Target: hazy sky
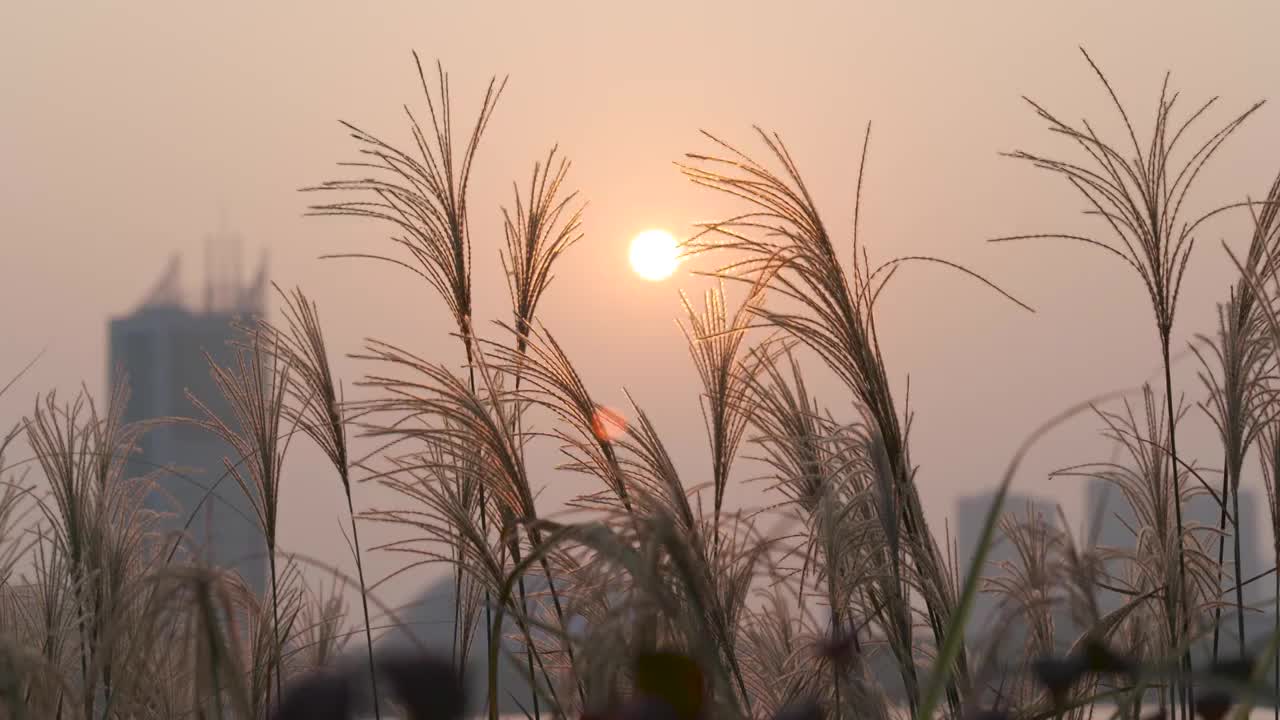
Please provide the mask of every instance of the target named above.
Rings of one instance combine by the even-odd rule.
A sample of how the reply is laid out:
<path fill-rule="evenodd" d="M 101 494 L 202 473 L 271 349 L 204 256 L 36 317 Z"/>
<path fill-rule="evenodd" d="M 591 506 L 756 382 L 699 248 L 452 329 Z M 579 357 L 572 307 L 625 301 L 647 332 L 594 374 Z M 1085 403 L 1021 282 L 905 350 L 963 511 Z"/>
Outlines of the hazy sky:
<path fill-rule="evenodd" d="M 187 289 L 198 298 L 202 238 L 217 226 L 220 208 L 247 240 L 246 252 L 269 249 L 273 280 L 302 286 L 318 303 L 335 354 L 356 351 L 365 336 L 388 340 L 443 360 L 461 361 L 441 302 L 406 274 L 368 263 L 316 259 L 322 253 L 387 249 L 384 227 L 301 215 L 309 199 L 295 190 L 334 177 L 355 148 L 337 121 L 344 118 L 389 139 L 407 140 L 401 104 L 423 108 L 410 52 L 443 61 L 452 75 L 458 124 L 469 125 L 489 75 L 511 75 L 474 171 L 471 200 L 478 319 L 507 319 L 506 286 L 499 273 L 500 207 L 554 142 L 574 161 L 568 182 L 586 198 L 585 240 L 565 257 L 540 312 L 602 399 L 621 403 L 624 384 L 654 417 L 690 483 L 701 482 L 707 466 L 692 368 L 676 325 L 679 289 L 698 293 L 706 284 L 683 272 L 663 284 L 639 280 L 625 265 L 628 239 L 649 226 L 686 234 L 692 222 L 721 215 L 725 203 L 685 181 L 671 164 L 685 152 L 710 149 L 697 132 L 702 127 L 752 148 L 751 124 L 778 130 L 787 140 L 836 237 L 848 237 L 857 157 L 866 122 L 873 122 L 863 227 L 872 256 L 933 254 L 970 265 L 1038 309 L 1031 316 L 958 275 L 924 266 L 902 272 L 880 307 L 884 352 L 901 397 L 910 374 L 914 458 L 926 507 L 939 532 L 957 494 L 990 486 L 1030 428 L 1067 406 L 1101 392 L 1138 384 L 1159 366 L 1150 308 L 1135 277 L 1099 253 L 1064 244 L 988 245 L 987 237 L 1024 232 L 1091 229 L 1068 186 L 998 152 L 1064 149 L 1019 97 L 1028 94 L 1071 120 L 1086 114 L 1114 134 L 1114 117 L 1076 46 L 1084 45 L 1108 73 L 1145 131 L 1166 69 L 1189 105 L 1222 94 L 1214 123 L 1277 91 L 1280 75 L 1274 32 L 1280 13 L 1272 3 L 915 3 L 552 3 L 500 5 L 484 3 L 12 3 L 0 8 L 0 304 L 6 315 L 0 374 L 6 377 L 47 345 L 40 363 L 0 405 L 4 417 L 16 422 L 38 392 L 83 381 L 96 393 L 104 386 L 107 318 L 133 309 L 173 252 L 185 253 Z M 1227 146 L 1200 186 L 1200 208 L 1263 194 L 1280 164 L 1280 107 L 1265 107 Z M 321 555 L 341 553 L 339 489 L 312 451 L 295 456 L 284 493 L 288 544 Z M 1212 225 L 1201 238 L 1175 329 L 1179 346 L 1213 326 L 1214 304 L 1223 298 L 1231 273 L 1220 240 L 1243 247 L 1243 216 Z M 1074 514 L 1082 501 L 1079 485 L 1045 479 L 1050 468 L 1109 456 L 1092 421 L 1081 421 L 1054 435 L 1015 481 L 1020 490 L 1052 494 Z M 1198 419 L 1185 445 L 1216 466 L 1213 438 Z M 586 488 L 577 480 L 538 472 L 555 496 Z M 848 397 L 840 387 L 819 383 L 833 409 L 848 417 Z M 1201 398 L 1193 358 L 1179 367 L 1190 400 Z M 350 383 L 363 368 L 345 359 L 337 364 Z M 360 502 L 373 505 L 387 497 L 364 487 Z"/>

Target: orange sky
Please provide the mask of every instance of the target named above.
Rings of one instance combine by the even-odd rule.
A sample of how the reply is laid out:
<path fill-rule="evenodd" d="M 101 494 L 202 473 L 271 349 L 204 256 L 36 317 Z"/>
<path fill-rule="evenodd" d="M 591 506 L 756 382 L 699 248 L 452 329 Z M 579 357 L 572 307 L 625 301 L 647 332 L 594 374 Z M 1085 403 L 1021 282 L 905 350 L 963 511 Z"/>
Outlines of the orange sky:
<path fill-rule="evenodd" d="M 104 385 L 107 316 L 132 310 L 173 251 L 186 253 L 186 286 L 197 296 L 202 237 L 216 226 L 221 207 L 254 251 L 269 248 L 273 280 L 300 285 L 318 301 L 334 352 L 354 352 L 368 335 L 444 359 L 461 360 L 441 303 L 405 274 L 368 263 L 316 260 L 323 253 L 387 248 L 376 225 L 301 217 L 307 198 L 294 190 L 336 176 L 335 162 L 354 157 L 339 117 L 389 138 L 406 139 L 400 104 L 420 102 L 410 51 L 442 60 L 451 72 L 460 124 L 469 123 L 489 74 L 511 74 L 473 175 L 472 211 L 477 315 L 506 320 L 506 288 L 496 258 L 502 240 L 499 207 L 553 142 L 575 162 L 568 181 L 588 199 L 584 241 L 566 256 L 540 312 L 602 399 L 621 403 L 623 385 L 651 412 L 690 484 L 706 469 L 692 367 L 675 324 L 680 289 L 696 292 L 706 284 L 682 272 L 664 284 L 640 281 L 625 266 L 627 241 L 648 226 L 686 234 L 691 222 L 718 216 L 727 206 L 682 179 L 671 163 L 685 151 L 708 150 L 699 127 L 747 144 L 752 122 L 783 133 L 836 236 L 847 237 L 858 151 L 865 123 L 873 122 L 863 229 L 873 255 L 938 254 L 979 270 L 1039 310 L 1030 316 L 957 275 L 925 266 L 904 271 L 884 299 L 880 319 L 888 367 L 902 389 L 910 373 L 914 444 L 925 505 L 939 533 L 957 494 L 990 485 L 1030 427 L 1070 404 L 1108 390 L 1137 384 L 1159 366 L 1151 313 L 1136 279 L 1098 253 L 1063 245 L 991 246 L 985 238 L 1021 232 L 1087 229 L 1069 187 L 997 152 L 1061 148 L 1019 97 L 1027 93 L 1068 117 L 1114 118 L 1076 46 L 1083 44 L 1104 67 L 1140 122 L 1148 119 L 1166 68 L 1190 105 L 1214 93 L 1224 96 L 1219 118 L 1275 93 L 1280 73 L 1273 35 L 1280 13 L 1271 3 L 1069 3 L 801 3 L 784 11 L 781 4 L 685 2 L 527 4 L 483 11 L 467 3 L 285 3 L 100 3 L 10 3 L 0 10 L 0 304 L 7 318 L 0 367 L 5 378 L 46 345 L 46 357 L 0 405 L 0 417 L 17 421 L 37 391 L 85 382 L 96 392 Z M 1204 207 L 1263 193 L 1280 164 L 1280 108 L 1267 106 L 1227 146 L 1199 189 Z M 342 552 L 339 493 L 313 452 L 298 452 L 285 491 L 285 534 L 292 546 L 323 556 Z M 1231 274 L 1219 240 L 1242 244 L 1239 219 L 1211 226 L 1194 258 L 1175 335 L 1183 348 L 1193 332 L 1208 331 Z M 1019 490 L 1053 493 L 1074 516 L 1081 500 L 1077 485 L 1044 479 L 1052 467 L 1108 457 L 1108 448 L 1093 440 L 1097 423 L 1079 422 L 1057 434 L 1017 480 Z M 1214 442 L 1200 422 L 1185 444 L 1212 464 Z M 838 412 L 847 412 L 848 397 L 833 384 L 818 384 Z M 1182 386 L 1199 399 L 1192 359 L 1181 364 Z M 551 475 L 554 495 L 570 494 L 580 481 Z M 346 359 L 338 366 L 351 383 L 362 369 Z"/>

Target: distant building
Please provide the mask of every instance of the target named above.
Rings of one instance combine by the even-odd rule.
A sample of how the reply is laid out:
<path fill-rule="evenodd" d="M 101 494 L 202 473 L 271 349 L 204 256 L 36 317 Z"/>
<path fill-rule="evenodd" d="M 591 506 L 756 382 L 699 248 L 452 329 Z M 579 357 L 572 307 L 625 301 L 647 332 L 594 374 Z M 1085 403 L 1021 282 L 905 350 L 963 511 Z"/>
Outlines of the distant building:
<path fill-rule="evenodd" d="M 995 492 L 989 492 L 959 497 L 957 503 L 956 549 L 962 575 L 966 572 L 976 551 L 985 520 L 995 498 Z M 1058 525 L 1058 503 L 1047 498 L 1010 492 L 1005 497 L 1000 516 L 1004 518 L 1014 517 L 1019 521 L 1025 520 L 1032 514 L 1038 514 L 1045 524 L 1052 526 Z M 984 574 L 989 574 L 993 566 L 1005 561 L 1015 561 L 1018 555 L 997 526 L 995 541 L 986 556 Z"/>
<path fill-rule="evenodd" d="M 1229 604 L 1234 602 L 1234 583 L 1240 580 L 1246 581 L 1271 567 L 1271 563 L 1263 560 L 1261 540 L 1266 537 L 1259 523 L 1268 521 L 1258 514 L 1267 512 L 1256 489 L 1241 486 L 1239 500 L 1242 534 L 1240 568 L 1235 567 L 1231 522 L 1227 522 L 1222 584 L 1224 589 L 1223 600 Z M 1130 504 L 1116 486 L 1100 479 L 1088 482 L 1086 511 L 1092 534 L 1099 546 L 1131 551 L 1135 545 L 1135 532 L 1142 530 Z M 1213 496 L 1205 493 L 1184 504 L 1182 510 L 1184 526 L 1191 528 L 1204 551 L 1216 562 L 1217 556 L 1221 508 Z M 1251 641 L 1264 636 L 1270 631 L 1273 621 L 1269 614 L 1274 587 L 1272 578 L 1264 578 L 1245 586 L 1243 594 L 1245 603 L 1262 612 L 1246 612 L 1246 639 Z M 1233 609 L 1225 607 L 1221 627 L 1229 642 L 1239 634 Z M 1124 600 L 1119 594 L 1101 591 L 1098 599 L 1104 611 L 1119 608 Z M 1220 492 L 1220 484 L 1214 483 L 1214 493 Z M 1121 566 L 1118 561 L 1113 572 L 1118 572 Z"/>
<path fill-rule="evenodd" d="M 994 492 L 959 497 L 956 515 L 956 556 L 962 583 L 969 569 L 978 548 L 984 524 L 995 497 Z M 1010 492 L 1006 495 L 1000 515 L 1001 519 L 1024 525 L 1034 518 L 1038 524 L 1049 530 L 1060 526 L 1057 502 L 1043 497 Z M 1003 530 L 1003 524 L 997 524 L 995 535 L 980 572 L 985 579 L 1006 575 L 1005 563 L 1020 568 L 1024 566 L 1017 549 Z M 967 634 L 980 638 L 997 629 L 993 627 L 1003 599 L 995 593 L 981 592 L 983 586 L 979 586 L 980 592 L 975 601 Z M 1013 617 L 1001 629 L 1005 636 L 1002 646 L 1017 647 L 1026 640 L 1027 629 L 1021 618 Z M 1056 605 L 1053 610 L 1056 641 L 1068 641 L 1072 631 L 1069 608 Z"/>
<path fill-rule="evenodd" d="M 250 321 L 264 312 L 265 262 L 254 282 L 242 287 L 239 282 L 207 283 L 203 308 L 193 309 L 182 302 L 176 256 L 139 307 L 129 314 L 109 321 L 109 383 L 122 372 L 131 389 L 123 420 L 135 422 L 167 418 L 203 418 L 187 395 L 188 390 L 222 418 L 231 421 L 231 412 L 212 379 L 207 355 L 220 365 L 233 366 L 235 359 L 228 342 L 234 337 L 236 320 Z M 172 514 L 165 529 L 186 531 L 195 550 L 211 565 L 236 569 L 260 598 L 264 596 L 267 563 L 265 543 L 247 495 L 225 469 L 224 458 L 236 459 L 232 448 L 210 432 L 186 423 L 165 423 L 145 434 L 126 471 L 131 478 L 153 474 L 159 487 L 147 500 L 153 508 Z"/>
<path fill-rule="evenodd" d="M 1101 480 L 1092 480 L 1087 485 L 1086 511 L 1092 532 L 1089 537 L 1096 537 L 1097 545 L 1123 549 L 1134 547 L 1135 539 L 1134 532 L 1139 529 L 1132 507 L 1116 486 Z M 1235 568 L 1232 540 L 1232 523 L 1228 522 L 1224 560 L 1224 587 L 1232 587 L 1228 583 L 1237 579 L 1246 580 L 1271 567 L 1261 559 L 1262 524 L 1268 519 L 1259 517 L 1260 495 L 1255 489 L 1241 486 L 1239 502 L 1242 528 L 1241 568 Z M 1214 497 L 1205 492 L 1183 505 L 1182 512 L 1184 526 L 1195 529 L 1196 537 L 1216 561 L 1221 508 Z M 1246 601 L 1270 597 L 1269 582 L 1258 581 L 1246 586 Z M 1220 492 L 1220 486 L 1215 485 L 1214 492 Z"/>

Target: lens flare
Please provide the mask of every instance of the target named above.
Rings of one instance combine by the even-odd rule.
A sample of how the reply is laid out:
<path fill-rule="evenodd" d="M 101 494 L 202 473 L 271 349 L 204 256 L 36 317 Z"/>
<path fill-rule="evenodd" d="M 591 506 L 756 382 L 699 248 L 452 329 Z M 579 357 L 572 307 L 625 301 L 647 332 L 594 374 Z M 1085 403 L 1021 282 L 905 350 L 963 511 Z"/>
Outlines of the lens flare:
<path fill-rule="evenodd" d="M 597 406 L 592 418 L 592 431 L 596 438 L 602 442 L 614 442 L 623 436 L 626 432 L 627 424 L 625 417 L 613 409 L 603 406 Z"/>

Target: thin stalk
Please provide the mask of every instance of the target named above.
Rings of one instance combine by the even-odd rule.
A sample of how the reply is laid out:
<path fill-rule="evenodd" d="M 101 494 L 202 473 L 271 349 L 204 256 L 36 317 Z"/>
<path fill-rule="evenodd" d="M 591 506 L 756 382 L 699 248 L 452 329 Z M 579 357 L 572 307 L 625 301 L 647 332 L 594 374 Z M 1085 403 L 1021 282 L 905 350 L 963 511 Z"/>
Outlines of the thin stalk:
<path fill-rule="evenodd" d="M 469 385 L 470 391 L 474 395 L 476 388 L 473 348 L 473 338 L 469 327 L 464 328 L 462 339 L 467 357 Z M 484 591 L 486 645 L 487 649 L 492 653 L 494 644 L 491 614 L 491 597 L 487 585 Z M 481 528 L 487 542 L 488 535 L 487 518 L 487 506 L 484 485 L 480 483 L 478 489 L 478 497 Z M 490 668 L 489 683 L 496 688 L 498 682 L 496 668 Z M 456 597 L 455 606 L 459 605 Z M 459 585 L 461 570 L 459 568 Z"/>
<path fill-rule="evenodd" d="M 1222 488 L 1220 494 L 1223 503 L 1220 508 L 1218 553 L 1217 554 L 1218 582 L 1220 588 L 1222 580 L 1222 570 L 1225 553 L 1225 533 L 1227 518 L 1227 495 L 1230 491 L 1229 479 L 1230 467 L 1229 462 L 1224 461 Z M 1217 605 L 1214 609 L 1212 659 L 1216 663 L 1219 657 L 1220 626 L 1221 606 Z M 1237 566 L 1237 575 L 1240 570 Z"/>
<path fill-rule="evenodd" d="M 1176 445 L 1176 412 L 1174 407 L 1169 334 L 1168 330 L 1161 330 L 1161 346 L 1164 369 L 1166 402 L 1169 424 L 1169 440 L 1176 528 L 1176 540 L 1179 564 L 1178 571 L 1177 601 L 1171 604 L 1176 616 L 1170 620 L 1177 626 L 1177 619 L 1181 617 L 1180 630 L 1174 634 L 1175 646 L 1179 644 L 1180 638 L 1185 637 L 1189 634 L 1189 624 L 1187 614 L 1182 606 L 1187 600 L 1185 558 L 1181 501 L 1181 486 Z M 1180 699 L 1184 717 L 1190 717 L 1190 710 L 1194 705 L 1194 689 L 1188 681 Z M 1183 671 L 1189 674 L 1191 670 L 1190 649 L 1185 647 L 1182 656 Z M 1180 679 L 1170 685 L 1182 685 Z"/>
<path fill-rule="evenodd" d="M 564 627 L 564 616 L 561 602 L 546 555 L 542 554 L 540 563 L 547 578 L 549 589 L 553 602 L 553 607 L 557 617 L 557 621 Z M 577 676 L 576 663 L 571 642 L 566 638 L 565 646 L 566 654 L 577 681 L 576 683 L 580 699 L 585 703 L 585 690 L 580 680 Z M 536 547 L 542 544 L 540 533 L 535 533 Z"/>
<path fill-rule="evenodd" d="M 530 687 L 535 719 L 541 720 L 539 694 L 535 685 L 537 681 L 534 672 L 534 656 L 536 652 L 531 631 L 524 622 L 525 627 L 526 647 L 526 662 L 529 675 Z M 522 574 L 518 579 L 518 588 L 522 612 L 526 617 L 529 613 L 525 580 Z M 513 535 L 511 546 L 513 560 L 518 567 L 521 562 L 518 537 Z M 517 435 L 521 432 L 521 410 L 517 408 L 515 423 Z M 523 355 L 523 333 L 518 341 Z M 517 373 L 516 382 L 516 388 L 518 392 L 521 379 Z M 540 659 L 538 666 L 542 667 Z"/>
<path fill-rule="evenodd" d="M 381 720 L 377 672 L 372 639 L 372 629 L 368 606 L 368 590 L 363 570 L 363 552 L 360 541 L 351 488 L 351 465 L 346 430 L 347 420 L 340 409 L 343 399 L 333 376 L 315 303 L 308 300 L 299 288 L 290 294 L 275 286 L 284 301 L 288 330 L 282 332 L 263 320 L 259 322 L 280 340 L 278 345 L 287 365 L 295 369 L 294 380 L 288 387 L 298 404 L 294 410 L 294 421 L 324 452 L 337 472 L 347 501 L 355 560 L 360 589 L 371 691 L 375 720 Z"/>
<path fill-rule="evenodd" d="M 1242 531 L 1238 487 L 1239 479 L 1238 476 L 1233 484 L 1232 500 L 1234 519 L 1233 541 L 1235 572 L 1238 579 L 1243 571 L 1241 564 L 1241 549 L 1240 540 Z M 1239 656 L 1243 658 L 1245 654 L 1245 636 L 1244 617 L 1243 584 L 1237 580 L 1235 584 Z"/>
<path fill-rule="evenodd" d="M 885 527 L 886 533 L 895 532 L 898 522 L 909 537 L 916 537 L 918 530 L 910 504 L 899 502 L 899 488 L 910 482 L 906 473 L 900 454 L 905 454 L 905 445 L 900 436 L 895 410 L 890 409 L 883 415 L 876 416 L 876 423 L 884 450 L 884 460 L 889 464 L 885 473 L 890 479 L 890 486 L 883 489 L 888 507 L 880 509 L 886 518 L 881 522 L 894 524 L 895 528 Z M 884 614 L 884 622 L 896 625 L 899 636 L 910 642 L 911 634 L 910 618 L 904 617 L 900 609 L 910 607 L 910 591 L 905 593 L 898 542 L 890 541 L 885 551 L 889 557 L 892 589 L 879 607 Z M 913 716 L 920 686 L 915 667 L 910 658 L 900 659 L 899 668 Z M 933 601 L 926 596 L 926 610 L 939 648 L 942 644 L 940 618 Z M 958 703 L 958 696 L 952 683 L 945 690 L 949 705 Z M 963 652 L 957 663 L 963 669 Z M 913 547 L 920 547 L 919 543 L 913 543 Z M 892 407 L 890 399 L 886 404 Z"/>
<path fill-rule="evenodd" d="M 273 632 L 275 646 L 273 650 L 273 658 L 276 692 L 276 701 L 277 707 L 282 700 L 282 669 L 281 665 L 282 655 L 282 648 L 280 636 L 280 623 L 278 603 L 278 586 L 274 539 L 269 545 L 268 551 L 271 576 L 272 591 Z M 268 699 L 267 706 L 271 707 L 270 684 L 268 682 Z"/>
<path fill-rule="evenodd" d="M 460 657 L 461 647 L 461 636 L 462 614 L 461 606 L 462 590 L 462 573 L 461 566 L 462 554 L 460 549 L 458 555 L 459 564 L 454 568 L 454 586 L 455 590 L 453 638 L 453 658 L 455 665 L 462 666 L 465 659 Z"/>
<path fill-rule="evenodd" d="M 538 688 L 534 685 L 537 681 L 534 675 L 534 658 L 536 651 L 530 630 L 526 629 L 526 659 L 530 679 L 532 700 L 535 720 L 541 720 L 539 693 Z M 522 612 L 527 616 L 529 611 L 526 592 L 525 579 L 522 573 L 518 582 Z M 517 340 L 518 357 L 523 357 L 527 348 L 527 328 L 520 328 Z M 518 540 L 512 539 L 513 559 L 518 567 L 521 563 Z M 522 416 L 518 408 L 516 419 L 518 434 L 522 432 Z M 518 394 L 522 379 L 521 373 L 516 374 L 515 386 Z M 554 588 L 549 570 L 545 571 L 550 586 Z M 539 667 L 543 667 L 539 657 Z M 548 685 L 551 679 L 547 677 Z"/>
<path fill-rule="evenodd" d="M 346 493 L 352 532 L 358 578 L 361 592 L 362 609 L 365 626 L 365 630 L 373 705 L 375 720 L 381 720 L 377 681 L 377 674 L 375 665 L 371 626 L 366 587 L 361 556 L 361 548 L 358 533 L 358 526 L 348 483 Z"/>
<path fill-rule="evenodd" d="M 534 552 L 540 554 L 540 565 L 547 581 L 557 621 L 563 629 L 565 625 L 563 608 L 552 570 L 545 554 L 539 552 L 544 539 L 535 527 L 529 526 L 526 532 Z M 526 359 L 532 323 L 517 312 L 516 323 L 515 387 L 518 392 L 523 380 L 523 364 Z M 577 675 L 576 659 L 571 642 L 566 638 L 564 646 L 571 670 L 574 674 L 580 700 L 585 704 L 585 689 Z M 602 438 L 596 437 L 602 452 L 616 467 L 611 444 Z M 625 486 L 619 485 L 620 496 L 628 513 L 632 510 Z M 522 602 L 524 604 L 524 579 L 522 575 L 519 579 Z M 522 423 L 522 416 L 518 414 L 516 420 L 519 429 Z M 535 691 L 534 700 L 536 714 L 538 712 L 537 695 Z M 520 561 L 517 555 L 516 560 L 518 566 Z M 523 609 L 527 614 L 527 605 Z M 547 684 L 551 684 L 549 676 Z"/>
<path fill-rule="evenodd" d="M 835 697 L 835 720 L 841 720 L 842 714 L 841 688 L 839 663 L 835 657 L 831 658 L 832 675 Z M 839 616 L 839 609 L 833 604 L 831 611 L 832 615 L 832 638 L 841 638 Z M 834 580 L 829 578 L 828 582 L 830 595 L 834 600 Z"/>
<path fill-rule="evenodd" d="M 487 585 L 484 591 L 486 645 L 487 649 L 495 644 L 494 633 L 491 629 L 491 596 Z M 489 535 L 486 514 L 486 496 L 482 482 L 478 489 L 478 498 L 482 532 L 487 541 Z M 495 671 L 488 679 L 491 684 L 497 685 L 498 681 Z M 474 375 L 472 375 L 472 390 L 474 393 Z M 467 660 L 463 657 L 462 662 Z"/>
<path fill-rule="evenodd" d="M 83 701 L 85 709 L 85 718 L 92 717 L 92 710 L 94 693 L 89 686 L 88 663 L 88 656 L 90 649 L 85 619 L 85 610 L 83 602 L 80 596 L 80 589 L 78 586 L 75 591 L 76 601 L 79 617 L 77 621 L 81 647 L 80 660 L 85 696 Z M 83 577 L 83 569 L 76 574 Z"/>
<path fill-rule="evenodd" d="M 552 695 L 553 702 L 559 703 L 559 699 L 555 695 L 554 685 L 550 682 L 550 675 L 541 656 L 535 651 L 528 653 L 531 690 L 535 713 L 540 712 L 539 694 L 536 687 L 531 684 L 537 682 L 533 674 L 532 663 L 536 660 L 537 665 L 544 678 L 547 678 L 548 688 Z M 526 618 L 515 618 L 525 636 L 530 648 L 532 648 L 532 630 Z M 517 549 L 513 559 L 517 568 L 523 564 Z M 523 577 L 520 577 L 520 584 L 523 584 Z M 524 594 L 524 588 L 519 591 Z"/>
<path fill-rule="evenodd" d="M 102 627 L 103 603 L 101 586 L 95 583 L 94 596 L 94 604 L 93 625 L 94 647 L 98 649 L 102 648 Z M 110 709 L 112 697 L 112 666 L 108 652 L 103 661 L 102 676 L 104 703 L 102 717 L 106 720 Z"/>
<path fill-rule="evenodd" d="M 536 652 L 531 630 L 525 622 L 526 660 L 531 685 L 530 687 L 535 719 L 540 720 L 540 704 L 537 689 L 534 685 L 537 681 L 534 672 L 534 656 Z M 522 575 L 518 581 L 518 587 L 522 611 L 527 617 L 528 607 L 525 580 Z M 512 544 L 513 559 L 518 566 L 520 563 L 519 543 L 517 539 L 513 539 Z"/>

